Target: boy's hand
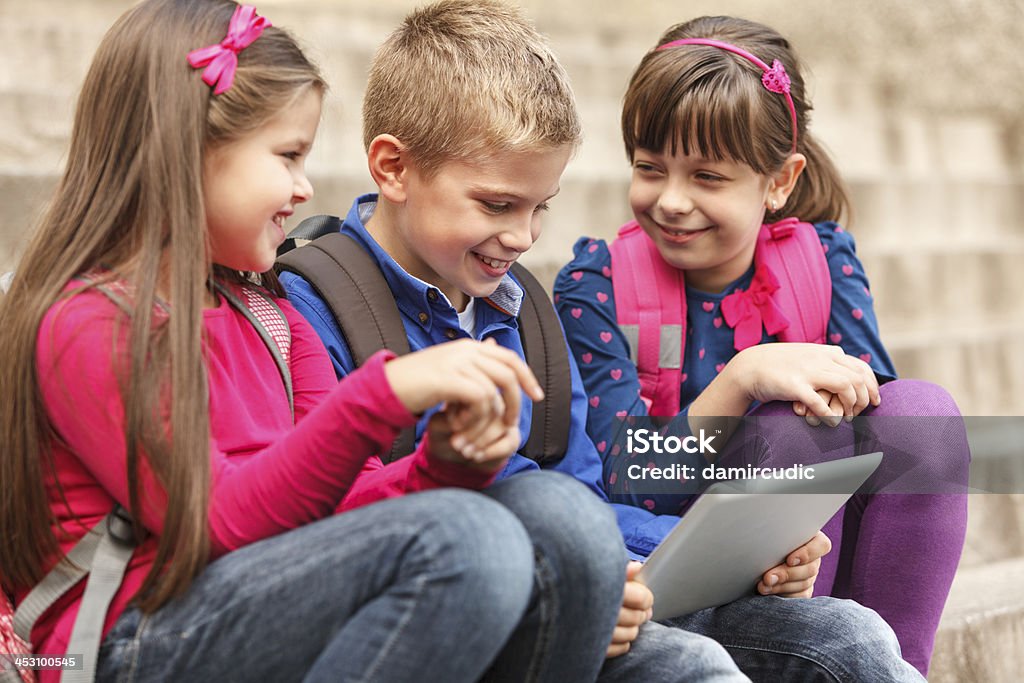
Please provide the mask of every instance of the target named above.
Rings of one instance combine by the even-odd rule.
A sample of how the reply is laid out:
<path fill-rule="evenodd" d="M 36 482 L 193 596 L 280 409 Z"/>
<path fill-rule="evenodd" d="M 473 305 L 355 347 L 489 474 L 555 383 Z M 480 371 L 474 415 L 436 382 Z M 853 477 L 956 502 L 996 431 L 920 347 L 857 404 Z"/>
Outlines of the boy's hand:
<path fill-rule="evenodd" d="M 619 618 L 606 654 L 606 658 L 613 658 L 624 654 L 629 651 L 631 644 L 638 636 L 640 626 L 652 617 L 653 595 L 648 587 L 636 580 L 636 575 L 643 566 L 640 562 L 632 561 L 627 565 L 626 574 L 626 581 L 622 606 L 620 610 Z"/>
<path fill-rule="evenodd" d="M 772 568 L 765 572 L 757 586 L 758 592 L 763 595 L 776 595 L 782 597 L 812 597 L 813 588 L 821 563 L 821 558 L 831 550 L 831 542 L 823 532 L 819 531 L 812 539 L 789 555 L 784 563 Z"/>
<path fill-rule="evenodd" d="M 878 406 L 881 401 L 876 377 L 865 361 L 846 354 L 838 346 L 798 343 L 770 343 L 748 348 L 738 354 L 729 365 L 737 364 L 734 374 L 743 384 L 748 399 L 763 402 L 782 400 L 802 404 L 805 416 L 812 415 L 835 426 L 845 416 L 851 418 L 861 412 L 869 405 Z"/>
<path fill-rule="evenodd" d="M 511 455 L 515 453 L 521 443 L 521 434 L 517 425 L 510 427 L 504 424 L 498 413 L 484 425 L 483 429 L 470 435 L 465 432 L 458 433 L 453 430 L 454 415 L 463 409 L 458 406 L 449 406 L 431 416 L 427 426 L 431 454 L 439 459 L 493 472 L 503 467 Z"/>
<path fill-rule="evenodd" d="M 840 422 L 839 416 L 843 416 L 844 408 L 838 396 L 822 389 L 816 393 L 826 402 L 833 417 L 829 418 L 820 418 L 809 411 L 806 405 L 799 401 L 793 401 L 793 410 L 796 415 L 803 417 L 809 426 L 816 427 L 824 423 L 831 427 L 839 426 Z M 845 419 L 850 422 L 853 417 L 846 416 Z"/>
<path fill-rule="evenodd" d="M 831 412 L 835 418 L 824 420 L 825 423 L 832 427 L 838 426 L 840 422 L 837 417 L 844 414 L 844 408 L 841 401 L 838 396 L 823 390 L 817 392 L 828 404 Z M 814 427 L 821 425 L 823 420 L 809 411 L 806 405 L 796 400 L 793 404 L 794 413 L 799 416 L 804 417 L 808 425 Z M 862 409 L 852 415 L 845 415 L 844 419 L 849 422 L 864 409 Z"/>
<path fill-rule="evenodd" d="M 491 340 L 483 343 L 465 339 L 433 346 L 392 360 L 385 364 L 385 374 L 394 393 L 410 412 L 418 414 L 441 402 L 464 405 L 463 424 L 454 425 L 456 431 L 489 418 L 498 411 L 505 424 L 511 426 L 518 424 L 521 398 L 520 386 L 533 401 L 543 400 L 543 392 L 529 367 L 515 352 L 499 346 Z"/>

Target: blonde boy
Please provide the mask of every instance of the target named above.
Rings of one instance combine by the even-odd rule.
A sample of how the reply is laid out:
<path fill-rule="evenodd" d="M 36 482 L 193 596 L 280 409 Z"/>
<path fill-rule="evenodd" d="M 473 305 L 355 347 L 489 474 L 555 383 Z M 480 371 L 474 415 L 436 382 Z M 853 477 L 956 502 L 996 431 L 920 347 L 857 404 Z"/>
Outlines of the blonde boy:
<path fill-rule="evenodd" d="M 464 337 L 488 338 L 523 355 L 516 317 L 525 293 L 508 269 L 540 237 L 542 213 L 559 190 L 559 179 L 581 139 L 581 128 L 567 76 L 545 41 L 517 10 L 498 3 L 445 0 L 411 13 L 378 50 L 372 64 L 363 107 L 363 136 L 369 170 L 379 192 L 356 198 L 340 230 L 360 244 L 380 268 L 397 303 L 411 350 Z M 716 616 L 670 627 L 648 621 L 652 595 L 633 580 L 622 591 L 622 565 L 611 583 L 569 586 L 588 560 L 587 533 L 569 526 L 555 530 L 544 524 L 546 499 L 525 495 L 521 501 L 502 501 L 520 517 L 533 540 L 538 556 L 539 585 L 555 580 L 548 590 L 536 589 L 537 634 L 535 640 L 524 639 L 523 656 L 540 680 L 581 680 L 594 677 L 557 669 L 565 663 L 592 657 L 587 648 L 589 624 L 572 612 L 581 602 L 612 602 L 619 614 L 599 681 L 747 680 L 725 649 L 715 641 L 799 631 L 838 642 L 861 658 L 866 657 L 864 640 L 881 623 L 837 601 L 773 601 L 770 607 L 745 599 L 715 610 Z M 543 468 L 569 474 L 607 502 L 601 482 L 601 461 L 585 430 L 587 403 L 575 364 L 571 361 L 572 396 L 568 447 L 563 458 Z M 307 281 L 289 272 L 281 276 L 292 302 L 311 322 L 329 350 L 339 377 L 355 368 L 349 347 L 327 304 Z M 736 662 L 803 674 L 825 666 L 816 660 L 818 650 L 800 636 L 773 652 L 734 650 Z M 615 505 L 620 529 L 626 540 L 666 532 L 679 520 L 628 506 Z M 516 453 L 496 478 L 540 468 L 536 463 Z M 524 399 L 520 427 L 525 445 L 532 417 L 532 402 Z M 424 435 L 429 414 L 417 426 L 417 440 Z M 558 653 L 548 661 L 540 652 Z"/>

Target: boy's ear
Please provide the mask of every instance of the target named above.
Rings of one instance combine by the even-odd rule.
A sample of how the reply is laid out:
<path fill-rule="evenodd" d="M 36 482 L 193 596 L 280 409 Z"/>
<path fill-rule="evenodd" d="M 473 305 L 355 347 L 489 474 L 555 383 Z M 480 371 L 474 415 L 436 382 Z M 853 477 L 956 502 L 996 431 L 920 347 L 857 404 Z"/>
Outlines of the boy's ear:
<path fill-rule="evenodd" d="M 393 203 L 403 203 L 406 198 L 408 163 L 408 159 L 401 142 L 395 136 L 388 134 L 382 134 L 375 137 L 370 143 L 367 152 L 369 171 L 375 183 L 378 187 L 381 197 Z"/>
<path fill-rule="evenodd" d="M 772 203 L 781 208 L 785 204 L 793 190 L 798 179 L 806 166 L 806 157 L 802 154 L 794 153 L 787 158 L 778 172 L 773 175 L 769 187 L 767 199 L 768 203 Z"/>

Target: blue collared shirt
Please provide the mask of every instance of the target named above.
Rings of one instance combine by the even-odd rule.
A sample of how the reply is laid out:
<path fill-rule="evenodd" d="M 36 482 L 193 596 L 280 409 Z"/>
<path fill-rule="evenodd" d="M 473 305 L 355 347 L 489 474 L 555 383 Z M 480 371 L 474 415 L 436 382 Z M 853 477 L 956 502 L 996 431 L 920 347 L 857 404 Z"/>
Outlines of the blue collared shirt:
<path fill-rule="evenodd" d="M 376 207 L 376 195 L 368 194 L 356 199 L 343 223 L 342 232 L 354 238 L 371 256 L 379 266 L 395 298 L 412 351 L 470 335 L 459 324 L 458 315 L 446 296 L 437 288 L 408 274 L 373 238 L 364 227 Z M 571 475 L 607 501 L 602 482 L 602 462 L 586 431 L 587 401 L 576 363 L 570 355 L 572 391 L 569 442 L 566 455 L 559 461 L 545 464 L 545 468 Z M 511 275 L 507 274 L 490 297 L 474 300 L 475 339 L 493 338 L 500 345 L 524 356 L 516 319 L 524 291 Z M 280 276 L 291 302 L 310 322 L 326 346 L 338 376 L 343 377 L 355 367 L 350 351 L 327 305 L 308 282 L 295 274 L 285 272 Z M 679 520 L 676 515 L 658 516 L 640 508 L 615 504 L 615 508 L 626 545 L 634 557 L 646 556 Z M 539 469 L 535 462 L 517 452 L 499 475 L 499 479 L 519 472 Z M 524 394 L 520 419 L 523 446 L 528 438 L 532 416 L 532 403 Z M 416 424 L 417 442 L 423 437 L 430 411 Z"/>

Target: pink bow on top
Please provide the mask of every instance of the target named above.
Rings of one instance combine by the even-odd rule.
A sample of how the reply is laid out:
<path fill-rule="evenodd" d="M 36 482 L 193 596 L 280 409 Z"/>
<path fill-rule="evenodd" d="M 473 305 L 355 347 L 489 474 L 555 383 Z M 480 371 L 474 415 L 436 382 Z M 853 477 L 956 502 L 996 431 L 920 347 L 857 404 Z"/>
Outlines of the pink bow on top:
<path fill-rule="evenodd" d="M 256 7 L 248 5 L 242 5 L 237 7 L 230 21 L 226 37 L 218 44 L 194 50 L 188 54 L 188 62 L 194 68 L 207 67 L 203 73 L 202 78 L 207 85 L 215 86 L 214 95 L 218 95 L 226 91 L 232 86 L 237 66 L 237 54 L 256 40 L 262 33 L 265 28 L 272 25 L 266 18 L 256 16 Z"/>
<path fill-rule="evenodd" d="M 775 335 L 788 327 L 790 322 L 773 300 L 772 295 L 780 286 L 775 276 L 765 264 L 758 264 L 750 286 L 745 290 L 737 291 L 723 298 L 721 308 L 725 321 L 734 331 L 734 348 L 738 351 L 760 343 L 762 338 L 762 326 L 771 335 Z"/>

